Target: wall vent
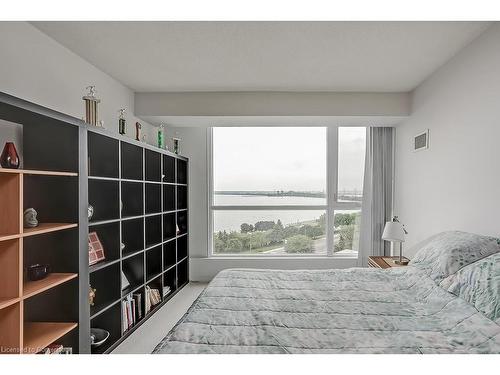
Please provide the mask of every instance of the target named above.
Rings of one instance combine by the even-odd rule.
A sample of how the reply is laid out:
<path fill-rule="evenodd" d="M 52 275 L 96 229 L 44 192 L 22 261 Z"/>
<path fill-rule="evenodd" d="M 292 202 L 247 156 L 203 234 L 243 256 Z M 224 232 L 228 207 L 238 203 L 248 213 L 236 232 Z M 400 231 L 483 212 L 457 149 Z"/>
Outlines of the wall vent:
<path fill-rule="evenodd" d="M 413 145 L 413 150 L 414 152 L 424 150 L 429 148 L 429 131 L 427 128 L 427 130 L 414 136 Z"/>

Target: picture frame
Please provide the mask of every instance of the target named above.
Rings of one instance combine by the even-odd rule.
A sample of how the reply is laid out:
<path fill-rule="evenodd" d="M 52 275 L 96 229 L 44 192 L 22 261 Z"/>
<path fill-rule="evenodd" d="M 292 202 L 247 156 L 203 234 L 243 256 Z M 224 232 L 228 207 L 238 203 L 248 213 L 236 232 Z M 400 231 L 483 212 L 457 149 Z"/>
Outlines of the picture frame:
<path fill-rule="evenodd" d="M 96 232 L 90 232 L 88 236 L 89 254 L 89 266 L 96 264 L 104 260 L 105 260 L 105 255 L 103 246 Z"/>

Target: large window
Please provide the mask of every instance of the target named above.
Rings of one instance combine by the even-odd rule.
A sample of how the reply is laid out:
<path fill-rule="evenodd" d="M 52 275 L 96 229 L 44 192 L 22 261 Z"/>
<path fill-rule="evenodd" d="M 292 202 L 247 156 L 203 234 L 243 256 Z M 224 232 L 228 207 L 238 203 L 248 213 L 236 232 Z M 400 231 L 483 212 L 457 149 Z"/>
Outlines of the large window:
<path fill-rule="evenodd" d="M 303 255 L 322 256 L 338 254 L 356 256 L 358 243 L 364 169 L 365 145 L 365 128 L 286 127 L 226 127 L 212 129 L 211 142 L 210 230 L 212 255 L 293 256 Z"/>

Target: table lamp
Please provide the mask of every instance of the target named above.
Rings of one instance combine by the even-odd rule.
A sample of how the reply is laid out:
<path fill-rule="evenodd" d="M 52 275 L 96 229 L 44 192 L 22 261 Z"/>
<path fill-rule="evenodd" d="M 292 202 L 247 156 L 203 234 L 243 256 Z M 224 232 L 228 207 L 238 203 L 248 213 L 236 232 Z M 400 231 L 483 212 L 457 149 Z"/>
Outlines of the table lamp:
<path fill-rule="evenodd" d="M 409 262 L 407 260 L 403 260 L 402 251 L 402 244 L 405 240 L 405 235 L 408 233 L 401 222 L 400 224 L 398 217 L 394 216 L 391 222 L 386 222 L 382 236 L 383 240 L 394 242 L 399 242 L 400 246 L 400 251 L 399 260 L 395 260 L 395 263 L 401 265 L 405 265 Z"/>

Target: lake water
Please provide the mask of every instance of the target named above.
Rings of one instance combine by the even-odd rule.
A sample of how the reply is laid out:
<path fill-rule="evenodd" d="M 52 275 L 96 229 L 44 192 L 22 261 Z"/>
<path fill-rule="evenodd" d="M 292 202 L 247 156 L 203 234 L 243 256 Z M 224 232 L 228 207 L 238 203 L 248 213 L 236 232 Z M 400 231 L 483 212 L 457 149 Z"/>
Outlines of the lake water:
<path fill-rule="evenodd" d="M 282 210 L 264 211 L 260 210 L 230 211 L 217 211 L 214 211 L 214 231 L 216 232 L 224 230 L 229 231 L 239 231 L 242 223 L 254 224 L 259 221 L 267 220 L 276 222 L 279 218 L 284 225 L 319 219 L 320 216 L 326 212 L 325 210 Z M 253 196 L 237 195 L 225 195 L 215 194 L 214 199 L 214 205 L 227 205 L 244 206 L 261 205 L 268 206 L 275 205 L 279 206 L 288 205 L 301 205 L 314 206 L 326 204 L 326 198 L 300 197 Z M 346 213 L 351 211 L 344 210 L 339 212 Z"/>

